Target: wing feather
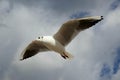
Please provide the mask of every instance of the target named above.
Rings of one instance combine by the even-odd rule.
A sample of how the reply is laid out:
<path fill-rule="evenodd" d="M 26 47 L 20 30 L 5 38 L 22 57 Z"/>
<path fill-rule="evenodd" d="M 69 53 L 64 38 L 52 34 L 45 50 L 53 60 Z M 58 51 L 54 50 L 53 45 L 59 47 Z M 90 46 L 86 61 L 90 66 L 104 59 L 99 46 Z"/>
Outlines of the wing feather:
<path fill-rule="evenodd" d="M 23 59 L 29 58 L 35 55 L 39 52 L 49 51 L 49 49 L 44 45 L 42 45 L 44 44 L 39 41 L 35 40 L 33 41 L 25 48 L 21 54 L 21 56 L 20 60 L 25 60 Z"/>
<path fill-rule="evenodd" d="M 91 27 L 103 19 L 103 17 L 101 16 L 96 16 L 94 17 L 89 17 L 83 18 L 75 19 L 68 21 L 62 25 L 62 26 L 59 30 L 54 36 L 55 39 L 59 41 L 62 45 L 66 46 L 70 41 L 71 43 L 71 41 L 79 32 L 89 28 L 90 27 Z"/>

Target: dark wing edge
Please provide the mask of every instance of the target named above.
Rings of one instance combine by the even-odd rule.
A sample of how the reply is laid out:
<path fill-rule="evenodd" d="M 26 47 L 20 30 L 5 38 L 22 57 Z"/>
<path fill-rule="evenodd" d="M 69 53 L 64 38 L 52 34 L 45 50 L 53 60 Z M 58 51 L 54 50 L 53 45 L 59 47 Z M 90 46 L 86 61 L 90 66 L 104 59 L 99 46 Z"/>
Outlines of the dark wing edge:
<path fill-rule="evenodd" d="M 49 50 L 45 45 L 40 42 L 36 40 L 35 40 L 31 42 L 23 51 L 20 56 L 20 61 L 24 60 L 25 59 L 29 58 L 35 55 L 39 52 L 49 51 Z"/>

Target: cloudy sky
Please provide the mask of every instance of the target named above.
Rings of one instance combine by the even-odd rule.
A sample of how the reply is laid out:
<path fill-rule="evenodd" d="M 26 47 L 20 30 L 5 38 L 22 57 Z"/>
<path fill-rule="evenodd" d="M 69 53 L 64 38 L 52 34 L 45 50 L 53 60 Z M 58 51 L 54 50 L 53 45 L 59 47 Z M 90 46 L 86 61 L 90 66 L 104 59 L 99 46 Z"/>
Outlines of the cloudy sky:
<path fill-rule="evenodd" d="M 0 80 L 120 80 L 120 26 L 120 0 L 0 0 Z M 19 61 L 19 57 L 23 49 L 33 40 L 37 37 L 39 36 L 46 35 L 52 35 L 57 32 L 57 31 L 65 21 L 76 18 L 84 17 L 89 16 L 98 16 L 100 15 L 104 16 L 104 20 L 100 22 L 96 25 L 91 28 L 80 33 L 66 48 L 70 53 L 74 55 L 74 58 L 71 60 L 64 60 L 60 55 L 54 54 L 52 54 L 56 52 L 47 52 L 41 53 L 31 58 L 24 61 Z"/>

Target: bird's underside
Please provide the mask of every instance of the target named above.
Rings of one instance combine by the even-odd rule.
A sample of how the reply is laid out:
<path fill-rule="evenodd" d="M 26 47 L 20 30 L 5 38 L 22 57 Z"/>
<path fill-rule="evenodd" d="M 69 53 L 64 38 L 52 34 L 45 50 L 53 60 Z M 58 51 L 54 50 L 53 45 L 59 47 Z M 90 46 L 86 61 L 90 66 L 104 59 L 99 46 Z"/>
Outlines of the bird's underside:
<path fill-rule="evenodd" d="M 35 40 L 30 43 L 24 50 L 21 55 L 21 56 L 20 60 L 23 60 L 33 56 L 40 52 L 50 51 L 54 51 L 60 54 L 64 59 L 70 58 L 73 56 L 66 51 L 67 50 L 62 50 L 62 48 L 65 49 L 66 45 L 68 45 L 77 34 L 82 31 L 91 27 L 103 19 L 103 17 L 101 16 L 95 16 L 93 17 L 89 17 L 83 18 L 73 19 L 68 21 L 63 24 L 56 34 L 54 34 L 52 38 L 46 37 L 47 36 L 37 37 L 39 38 Z M 55 43 L 58 42 L 57 44 Z M 56 48 L 57 45 L 57 50 Z"/>

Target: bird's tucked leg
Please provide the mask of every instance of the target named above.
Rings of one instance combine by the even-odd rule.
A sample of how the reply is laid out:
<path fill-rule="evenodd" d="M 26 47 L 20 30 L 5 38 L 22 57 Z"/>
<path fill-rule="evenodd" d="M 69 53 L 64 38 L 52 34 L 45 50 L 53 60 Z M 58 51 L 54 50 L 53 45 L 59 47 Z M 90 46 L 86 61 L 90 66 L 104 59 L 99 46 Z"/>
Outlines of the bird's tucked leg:
<path fill-rule="evenodd" d="M 65 54 L 60 55 L 65 59 L 67 59 L 69 57 Z"/>
<path fill-rule="evenodd" d="M 60 55 L 65 59 L 72 59 L 73 57 L 71 54 L 65 51 L 64 53 L 63 51 L 63 54 Z"/>
<path fill-rule="evenodd" d="M 66 58 L 66 56 L 62 55 L 61 55 L 65 60 Z"/>

